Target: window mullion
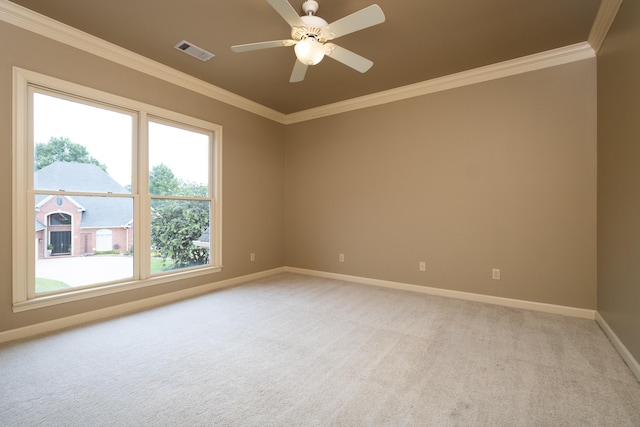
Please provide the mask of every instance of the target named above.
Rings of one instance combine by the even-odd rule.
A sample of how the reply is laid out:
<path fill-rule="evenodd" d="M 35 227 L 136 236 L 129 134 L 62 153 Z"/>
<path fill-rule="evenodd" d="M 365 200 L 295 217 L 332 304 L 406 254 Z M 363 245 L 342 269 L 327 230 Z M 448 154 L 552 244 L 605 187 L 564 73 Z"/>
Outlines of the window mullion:
<path fill-rule="evenodd" d="M 140 112 L 137 127 L 137 138 L 134 138 L 135 149 L 134 158 L 137 154 L 137 162 L 134 163 L 134 175 L 137 181 L 134 193 L 137 195 L 138 207 L 136 211 L 136 224 L 145 224 L 145 226 L 136 227 L 136 231 L 139 244 L 134 252 L 135 264 L 139 266 L 138 274 L 141 279 L 149 278 L 151 274 L 151 267 L 150 263 L 151 255 L 151 231 L 150 227 L 151 217 L 151 201 L 149 195 L 149 164 L 148 155 L 149 151 L 148 138 L 148 122 L 149 118 L 147 112 Z"/>
<path fill-rule="evenodd" d="M 204 227 L 203 212 L 210 211 L 211 244 L 219 261 L 220 251 L 221 126 L 198 119 L 14 67 L 13 128 L 13 196 L 12 200 L 13 284 L 13 311 L 18 312 L 171 281 L 221 271 L 220 263 L 195 252 L 191 252 L 174 264 L 171 251 L 153 259 L 152 240 L 153 206 L 159 213 L 163 199 L 170 203 L 167 219 L 173 219 L 171 208 L 184 209 L 192 230 L 180 234 L 183 239 L 194 239 L 196 248 L 209 248 L 207 233 L 192 226 Z M 40 150 L 47 140 L 90 147 L 111 160 L 102 171 L 120 173 L 111 186 L 96 170 L 75 164 L 91 162 L 62 159 L 58 165 L 48 169 L 47 157 Z M 114 268 L 103 274 L 91 274 L 85 284 L 83 276 L 51 275 L 48 261 L 74 258 L 85 267 L 100 257 L 81 258 L 82 254 L 112 256 L 109 246 L 115 252 L 122 248 L 131 256 L 128 271 Z M 151 171 L 164 161 L 175 171 L 181 194 L 150 195 L 158 183 Z M 110 116 L 91 125 L 95 133 L 87 137 L 67 135 L 64 130 L 78 128 L 90 120 L 76 119 L 67 124 L 67 117 L 81 117 L 86 111 Z M 119 166 L 130 164 L 128 185 L 122 167 L 113 167 L 112 153 L 121 153 Z M 128 115 L 128 130 L 119 124 L 109 127 L 110 119 Z M 103 142 L 107 129 L 126 129 L 116 137 Z M 42 112 L 65 111 L 69 105 L 69 112 L 57 121 L 45 121 L 56 115 Z M 63 124 L 64 128 L 59 139 L 50 123 Z M 157 135 L 151 121 L 168 127 Z M 204 178 L 191 172 L 208 170 L 209 177 Z M 166 270 L 158 265 L 158 260 L 170 263 Z M 210 138 L 208 143 L 202 143 L 202 134 Z M 161 233 L 173 230 L 171 222 Z M 124 149 L 120 141 L 128 142 L 130 148 Z M 60 215 L 48 223 L 50 215 Z M 54 103 L 65 107 L 52 109 Z M 68 224 L 61 215 L 71 218 Z M 157 152 L 165 156 L 158 161 Z M 122 222 L 109 223 L 111 218 Z M 84 110 L 78 112 L 74 103 Z M 51 241 L 54 249 L 46 248 Z"/>

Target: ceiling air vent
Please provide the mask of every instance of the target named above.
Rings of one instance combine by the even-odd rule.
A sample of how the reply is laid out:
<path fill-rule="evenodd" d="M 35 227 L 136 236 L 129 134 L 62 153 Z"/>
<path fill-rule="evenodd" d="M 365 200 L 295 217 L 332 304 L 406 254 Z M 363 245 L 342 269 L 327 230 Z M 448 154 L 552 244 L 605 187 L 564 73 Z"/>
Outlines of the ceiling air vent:
<path fill-rule="evenodd" d="M 206 61 L 212 58 L 215 55 L 203 49 L 198 47 L 184 40 L 175 45 L 175 48 L 203 61 Z"/>

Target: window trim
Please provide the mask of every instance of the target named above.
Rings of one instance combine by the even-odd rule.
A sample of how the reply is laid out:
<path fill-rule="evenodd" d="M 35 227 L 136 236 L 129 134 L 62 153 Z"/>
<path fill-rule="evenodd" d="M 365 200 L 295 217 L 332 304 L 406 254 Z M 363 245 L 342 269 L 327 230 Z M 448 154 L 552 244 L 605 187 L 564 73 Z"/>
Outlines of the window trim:
<path fill-rule="evenodd" d="M 18 67 L 13 67 L 12 190 L 12 246 L 13 250 L 12 265 L 13 311 L 18 312 L 101 296 L 214 273 L 222 270 L 222 126 L 169 110 L 52 77 Z M 31 253 L 34 245 L 24 234 L 30 223 L 33 227 L 34 213 L 30 212 L 28 191 L 33 182 L 33 171 L 26 162 L 34 157 L 31 130 L 33 126 L 33 117 L 29 109 L 29 88 L 33 86 L 40 87 L 44 90 L 53 91 L 135 112 L 138 120 L 133 126 L 140 142 L 138 149 L 133 151 L 132 163 L 137 165 L 138 174 L 145 176 L 148 169 L 147 120 L 161 120 L 204 130 L 211 134 L 212 142 L 210 183 L 211 219 L 210 225 L 211 233 L 217 237 L 211 242 L 211 264 L 206 266 L 168 272 L 162 275 L 147 275 L 141 273 L 140 279 L 76 289 L 56 294 L 34 295 L 34 290 L 29 289 L 29 271 L 35 271 L 35 256 Z M 150 224 L 150 216 L 143 218 L 150 207 L 147 182 L 135 175 L 131 186 L 138 191 L 131 195 L 134 199 L 134 223 L 139 224 L 135 229 L 135 242 L 141 242 L 141 234 Z M 134 255 L 134 263 L 144 272 L 149 270 L 149 262 L 136 251 Z"/>

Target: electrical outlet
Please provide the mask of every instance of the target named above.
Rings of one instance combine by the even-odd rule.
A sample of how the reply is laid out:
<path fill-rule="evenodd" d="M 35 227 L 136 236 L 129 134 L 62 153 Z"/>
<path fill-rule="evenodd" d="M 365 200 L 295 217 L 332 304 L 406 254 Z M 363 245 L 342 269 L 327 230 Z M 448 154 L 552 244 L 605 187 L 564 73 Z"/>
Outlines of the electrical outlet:
<path fill-rule="evenodd" d="M 340 253 L 339 256 L 339 262 L 343 263 L 344 261 L 345 263 L 345 257 L 343 253 Z"/>
<path fill-rule="evenodd" d="M 250 261 L 253 262 L 256 260 L 255 254 L 253 251 L 250 255 Z"/>
<path fill-rule="evenodd" d="M 419 271 L 423 272 L 426 271 L 426 262 L 422 261 L 419 264 Z"/>
<path fill-rule="evenodd" d="M 501 276 L 501 272 L 500 269 L 495 268 L 493 269 L 492 270 L 492 279 L 496 280 L 500 280 Z"/>

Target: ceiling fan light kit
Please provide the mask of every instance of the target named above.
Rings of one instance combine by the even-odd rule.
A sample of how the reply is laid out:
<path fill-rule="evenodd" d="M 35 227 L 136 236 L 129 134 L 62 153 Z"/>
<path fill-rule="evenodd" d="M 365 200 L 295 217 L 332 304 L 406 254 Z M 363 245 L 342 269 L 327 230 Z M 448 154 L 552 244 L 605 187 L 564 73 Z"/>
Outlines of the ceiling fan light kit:
<path fill-rule="evenodd" d="M 319 7 L 317 2 L 313 0 L 306 0 L 302 5 L 302 10 L 306 14 L 300 17 L 293 7 L 285 0 L 266 0 L 290 26 L 292 39 L 261 42 L 232 46 L 233 52 L 240 52 L 277 47 L 294 46 L 294 52 L 297 58 L 289 82 L 303 81 L 308 66 L 316 65 L 323 59 L 325 55 L 362 73 L 366 72 L 372 66 L 373 62 L 355 53 L 328 42 L 337 38 L 381 23 L 385 21 L 385 16 L 380 7 L 376 5 L 372 5 L 329 24 L 323 19 L 315 15 Z"/>
<path fill-rule="evenodd" d="M 318 64 L 324 57 L 325 53 L 325 46 L 312 37 L 308 37 L 300 41 L 293 47 L 297 58 L 299 60 L 304 64 L 309 66 Z"/>

